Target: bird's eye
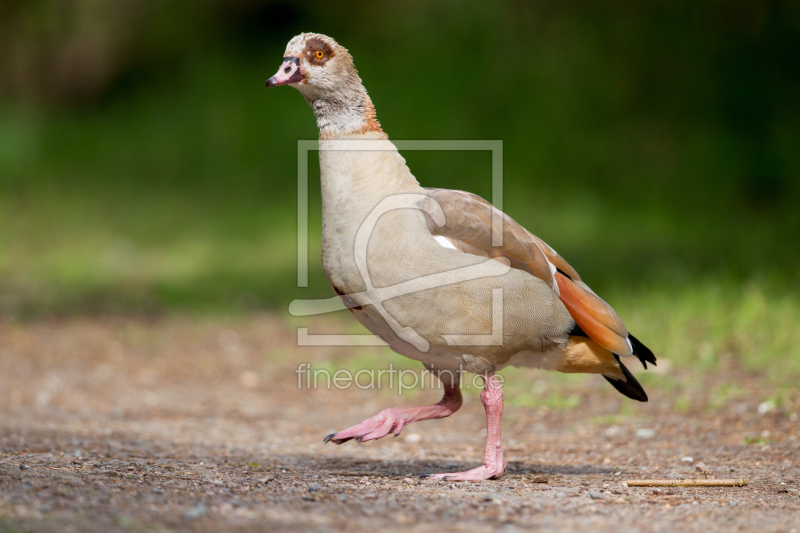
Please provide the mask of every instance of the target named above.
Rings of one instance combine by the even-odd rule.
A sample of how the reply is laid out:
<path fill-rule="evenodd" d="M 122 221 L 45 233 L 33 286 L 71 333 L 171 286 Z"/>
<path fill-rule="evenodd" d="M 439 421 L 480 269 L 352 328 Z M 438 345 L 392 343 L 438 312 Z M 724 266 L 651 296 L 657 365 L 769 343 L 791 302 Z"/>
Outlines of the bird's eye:
<path fill-rule="evenodd" d="M 322 59 L 324 55 L 323 51 L 319 50 L 315 53 L 316 58 L 321 59 Z"/>

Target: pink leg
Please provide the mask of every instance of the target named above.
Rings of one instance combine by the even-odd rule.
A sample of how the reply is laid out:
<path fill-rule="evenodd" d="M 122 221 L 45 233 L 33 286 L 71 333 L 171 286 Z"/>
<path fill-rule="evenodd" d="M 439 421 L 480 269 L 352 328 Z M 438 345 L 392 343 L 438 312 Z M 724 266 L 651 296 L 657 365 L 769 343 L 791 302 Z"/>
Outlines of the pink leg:
<path fill-rule="evenodd" d="M 501 436 L 501 420 L 503 405 L 502 390 L 500 380 L 493 374 L 484 377 L 484 389 L 480 396 L 486 410 L 487 422 L 487 438 L 483 465 L 474 469 L 463 472 L 435 474 L 426 477 L 433 479 L 441 479 L 449 481 L 477 481 L 491 479 L 496 479 L 502 476 L 506 466 L 503 454 Z"/>
<path fill-rule="evenodd" d="M 396 438 L 405 425 L 416 422 L 447 417 L 456 412 L 462 406 L 462 396 L 456 379 L 451 385 L 444 381 L 444 395 L 441 401 L 435 404 L 426 406 L 409 408 L 390 408 L 383 411 L 359 424 L 345 430 L 327 436 L 323 441 L 341 444 L 352 439 L 362 442 L 381 438 L 392 432 Z"/>

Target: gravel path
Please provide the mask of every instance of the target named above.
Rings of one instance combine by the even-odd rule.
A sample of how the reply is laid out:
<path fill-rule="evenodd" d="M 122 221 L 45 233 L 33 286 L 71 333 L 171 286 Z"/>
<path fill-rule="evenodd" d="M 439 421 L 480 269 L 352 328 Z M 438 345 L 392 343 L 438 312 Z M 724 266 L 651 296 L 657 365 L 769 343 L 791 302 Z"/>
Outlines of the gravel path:
<path fill-rule="evenodd" d="M 360 444 L 324 445 L 321 438 L 392 405 L 411 405 L 438 400 L 435 390 L 399 396 L 394 391 L 298 389 L 295 369 L 301 361 L 335 361 L 348 355 L 342 348 L 297 349 L 294 331 L 284 321 L 266 315 L 235 319 L 87 320 L 0 326 L 0 531 L 231 530 L 360 530 L 393 529 L 423 531 L 539 528 L 548 531 L 755 531 L 800 532 L 800 435 L 796 412 L 800 406 L 796 392 L 780 406 L 766 405 L 757 393 L 739 395 L 716 406 L 674 408 L 673 391 L 655 389 L 647 405 L 630 404 L 599 379 L 572 391 L 582 399 L 579 407 L 561 410 L 507 406 L 503 429 L 509 467 L 502 480 L 477 483 L 448 483 L 419 479 L 420 474 L 476 467 L 482 455 L 483 411 L 476 395 L 468 394 L 463 410 L 449 419 L 408 426 L 399 438 Z M 751 485 L 741 488 L 627 488 L 625 479 L 703 477 L 702 469 L 712 478 L 748 478 Z M 737 378 L 746 391 L 748 376 Z"/>

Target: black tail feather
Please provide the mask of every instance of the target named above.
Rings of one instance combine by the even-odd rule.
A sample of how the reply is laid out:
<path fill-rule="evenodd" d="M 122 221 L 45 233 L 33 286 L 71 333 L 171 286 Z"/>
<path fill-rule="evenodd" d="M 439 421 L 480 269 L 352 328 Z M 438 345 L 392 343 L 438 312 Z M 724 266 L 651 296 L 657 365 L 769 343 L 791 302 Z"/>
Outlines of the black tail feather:
<path fill-rule="evenodd" d="M 627 381 L 617 380 L 608 377 L 604 375 L 603 377 L 618 391 L 622 394 L 632 399 L 642 402 L 647 402 L 648 398 L 647 394 L 639 383 L 626 367 L 621 363 L 618 356 L 614 355 Z"/>
<path fill-rule="evenodd" d="M 643 344 L 635 337 L 629 333 L 628 338 L 631 343 L 633 349 L 633 353 L 642 363 L 645 369 L 647 368 L 647 362 L 649 362 L 655 366 L 656 366 L 656 358 L 651 350 Z"/>

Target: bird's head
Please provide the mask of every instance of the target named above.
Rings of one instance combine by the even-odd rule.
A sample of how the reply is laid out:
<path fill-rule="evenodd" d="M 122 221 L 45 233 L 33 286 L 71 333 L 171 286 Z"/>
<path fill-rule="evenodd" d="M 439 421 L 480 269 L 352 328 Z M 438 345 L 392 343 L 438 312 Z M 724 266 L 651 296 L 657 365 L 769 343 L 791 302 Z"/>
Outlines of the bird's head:
<path fill-rule="evenodd" d="M 331 38 L 321 34 L 303 33 L 290 40 L 285 51 L 282 63 L 277 73 L 266 82 L 267 87 L 288 85 L 298 89 L 315 112 L 321 137 L 329 137 L 357 133 L 371 133 L 386 137 L 376 119 L 374 107 L 365 90 L 348 51 Z"/>
<path fill-rule="evenodd" d="M 303 33 L 290 40 L 285 51 L 282 63 L 277 73 L 266 82 L 267 87 L 290 85 L 312 99 L 318 94 L 328 92 L 337 92 L 344 86 L 361 83 L 353 65 L 352 58 L 346 49 L 325 35 L 310 33 Z"/>

